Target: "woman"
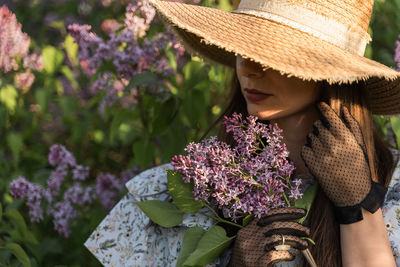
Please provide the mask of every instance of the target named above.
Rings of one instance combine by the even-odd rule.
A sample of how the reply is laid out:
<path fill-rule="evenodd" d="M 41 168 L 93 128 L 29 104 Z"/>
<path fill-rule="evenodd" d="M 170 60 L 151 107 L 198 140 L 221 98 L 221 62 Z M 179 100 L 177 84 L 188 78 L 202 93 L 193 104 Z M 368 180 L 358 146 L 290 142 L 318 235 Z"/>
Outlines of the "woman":
<path fill-rule="evenodd" d="M 305 181 L 315 179 L 320 185 L 320 189 L 311 209 L 308 224 L 302 227 L 287 221 L 287 210 L 277 210 L 278 220 L 262 219 L 263 224 L 256 220 L 240 231 L 234 246 L 232 258 L 228 253 L 215 264 L 225 265 L 230 260 L 232 266 L 258 266 L 271 264 L 278 260 L 293 260 L 292 251 L 280 251 L 275 249 L 275 245 L 284 243 L 284 237 L 292 247 L 302 249 L 309 247 L 319 266 L 395 266 L 391 249 L 396 255 L 397 243 L 389 244 L 387 232 L 394 241 L 400 236 L 394 222 L 385 228 L 381 206 L 387 187 L 390 183 L 395 163 L 392 154 L 382 142 L 375 130 L 371 118 L 372 114 L 394 115 L 400 113 L 400 73 L 362 56 L 370 39 L 367 31 L 374 0 L 364 1 L 242 0 L 238 8 L 231 13 L 209 8 L 155 0 L 150 3 L 155 7 L 163 21 L 171 26 L 189 51 L 210 61 L 220 63 L 234 68 L 233 95 L 224 114 L 240 113 L 256 115 L 259 119 L 277 123 L 283 130 L 284 139 L 296 168 L 296 175 L 302 176 Z M 175 266 L 185 226 L 213 224 L 197 214 L 184 219 L 182 227 L 168 230 L 148 224 L 147 220 L 133 203 L 142 199 L 165 199 L 167 196 L 162 185 L 165 181 L 165 170 L 171 166 L 162 166 L 135 177 L 127 185 L 130 194 L 118 204 L 85 244 L 105 264 L 127 266 Z M 398 200 L 385 199 L 385 222 L 392 221 Z M 302 254 L 297 253 L 294 260 L 278 266 L 302 266 Z M 317 244 L 311 247 L 306 241 L 298 239 L 308 233 Z M 394 188 L 399 176 L 392 180 L 390 188 Z M 232 142 L 229 136 L 219 134 L 222 139 Z M 104 249 L 105 242 L 114 245 Z M 266 237 L 264 232 L 273 233 Z M 119 250 L 110 250 L 116 246 Z"/>
<path fill-rule="evenodd" d="M 361 122 L 360 127 L 366 138 L 366 150 L 376 157 L 377 164 L 372 161 L 369 165 L 378 167 L 380 180 L 382 184 L 388 185 L 392 176 L 393 160 L 391 153 L 382 142 L 374 128 L 371 115 L 367 108 L 365 96 L 366 92 L 362 84 L 328 86 L 325 82 L 309 82 L 293 77 L 288 78 L 277 71 L 271 70 L 263 71 L 260 65 L 238 55 L 236 63 L 236 88 L 229 107 L 224 115 L 229 115 L 235 111 L 257 116 L 261 119 L 277 123 L 283 129 L 284 141 L 290 152 L 290 157 L 296 167 L 296 175 L 302 175 L 306 178 L 309 171 L 305 163 L 309 165 L 314 163 L 302 159 L 302 151 L 304 156 L 309 146 L 304 147 L 307 137 L 315 139 L 315 143 L 319 142 L 313 132 L 319 131 L 319 137 L 323 134 L 321 129 L 325 129 L 320 119 L 320 112 L 334 115 L 326 104 L 320 104 L 321 112 L 314 103 L 320 100 L 324 100 L 336 109 L 337 114 L 341 114 L 340 105 L 349 106 L 350 113 Z M 338 224 L 334 217 L 333 205 L 321 189 L 312 207 L 310 218 L 311 225 L 310 229 L 311 237 L 317 244 L 310 248 L 319 266 L 376 266 L 395 266 L 386 232 L 381 210 L 372 214 L 363 208 L 363 219 L 353 224 Z M 264 229 L 254 223 L 240 232 L 244 238 L 239 238 L 236 243 L 233 257 L 236 262 L 233 266 L 265 266 L 274 259 L 273 253 L 267 253 L 259 243 L 265 243 Z M 328 168 L 344 172 L 349 168 L 353 169 L 357 167 L 355 159 L 348 156 L 350 153 L 336 155 L 331 161 L 319 161 L 316 167 L 326 172 Z M 347 179 L 341 186 L 345 189 L 347 183 L 355 179 L 354 173 L 344 174 Z M 332 179 L 331 184 L 344 175 L 332 173 L 327 179 Z M 288 253 L 285 257 L 281 252 L 277 260 L 293 259 Z M 338 141 L 329 145 L 344 150 Z M 222 130 L 219 138 L 227 140 L 227 137 Z M 241 246 L 238 242 L 243 242 L 247 238 L 247 244 Z M 332 147 L 328 147 L 324 152 L 329 154 Z M 295 247 L 302 245 L 292 241 Z M 253 246 L 248 240 L 255 240 Z M 328 158 L 323 153 L 320 158 Z M 334 116 L 329 122 L 334 123 Z"/>

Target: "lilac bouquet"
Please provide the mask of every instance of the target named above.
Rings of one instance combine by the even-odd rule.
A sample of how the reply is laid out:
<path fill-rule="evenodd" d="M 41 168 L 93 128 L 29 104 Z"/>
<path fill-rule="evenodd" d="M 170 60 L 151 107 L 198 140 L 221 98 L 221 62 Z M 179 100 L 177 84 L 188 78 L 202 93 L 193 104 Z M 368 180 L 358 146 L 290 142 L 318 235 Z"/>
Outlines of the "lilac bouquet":
<path fill-rule="evenodd" d="M 223 124 L 227 133 L 233 133 L 234 147 L 219 140 L 214 136 L 197 143 L 189 143 L 185 149 L 188 155 L 177 155 L 172 158 L 171 164 L 175 170 L 167 170 L 167 189 L 173 201 L 151 200 L 136 202 L 140 209 L 155 223 L 163 227 L 173 227 L 182 224 L 184 214 L 197 212 L 218 222 L 232 225 L 241 228 L 248 224 L 252 218 L 264 216 L 273 208 L 293 206 L 309 210 L 316 193 L 317 186 L 310 186 L 304 194 L 300 193 L 301 179 L 293 179 L 294 165 L 288 159 L 289 154 L 282 140 L 282 130 L 275 124 L 265 124 L 257 121 L 256 117 L 252 116 L 242 119 L 242 115 L 234 113 L 231 118 L 225 116 Z M 185 233 L 176 266 L 203 266 L 213 261 L 229 246 L 236 236 L 228 237 L 224 228 L 217 224 L 206 230 L 196 226 L 189 228 Z M 218 214 L 216 208 L 222 211 L 224 219 Z M 306 248 L 302 253 L 310 254 Z M 305 221 L 306 214 L 299 222 Z"/>
<path fill-rule="evenodd" d="M 289 153 L 282 141 L 282 130 L 278 128 L 277 124 L 271 124 L 267 125 L 257 121 L 256 117 L 252 116 L 242 119 L 242 115 L 234 113 L 231 118 L 225 116 L 223 124 L 228 132 L 232 133 L 237 146 L 233 147 L 219 140 L 214 136 L 199 143 L 190 143 L 185 149 L 188 155 L 174 156 L 171 162 L 175 170 L 182 174 L 185 183 L 193 183 L 193 194 L 196 200 L 202 200 L 208 204 L 214 204 L 223 211 L 224 215 L 235 221 L 244 215 L 251 214 L 259 218 L 268 213 L 269 209 L 288 206 L 303 195 L 298 191 L 301 184 L 301 179 L 290 179 L 295 168 L 292 162 L 288 161 Z"/>

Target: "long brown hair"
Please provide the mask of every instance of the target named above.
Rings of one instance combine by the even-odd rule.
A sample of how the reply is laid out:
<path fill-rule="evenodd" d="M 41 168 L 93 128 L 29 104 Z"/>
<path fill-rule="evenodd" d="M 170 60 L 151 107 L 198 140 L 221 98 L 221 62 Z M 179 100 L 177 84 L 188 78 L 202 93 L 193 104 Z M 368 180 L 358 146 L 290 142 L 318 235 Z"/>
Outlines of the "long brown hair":
<path fill-rule="evenodd" d="M 337 85 L 339 84 L 329 85 L 326 81 L 320 82 L 322 98 L 320 99 L 326 102 L 340 115 L 340 105 L 345 105 L 353 116 L 359 123 L 363 134 L 370 163 L 373 180 L 379 182 L 387 187 L 390 182 L 395 165 L 392 153 L 382 139 L 373 122 L 366 98 L 367 93 L 364 82 Z M 336 267 L 342 266 L 341 260 L 340 237 L 339 225 L 334 218 L 333 209 L 333 205 L 321 189 L 319 191 L 309 213 L 310 219 L 311 237 L 317 245 L 311 246 L 310 250 L 319 266 Z M 208 132 L 220 122 L 224 116 L 231 116 L 233 112 L 241 113 L 247 117 L 248 114 L 245 100 L 242 93 L 235 69 L 230 86 L 230 91 L 229 102 L 221 115 L 209 128 L 203 136 L 206 136 Z M 234 146 L 232 136 L 226 133 L 224 128 L 220 127 L 218 133 L 218 138 Z M 303 266 L 308 266 L 307 262 Z"/>

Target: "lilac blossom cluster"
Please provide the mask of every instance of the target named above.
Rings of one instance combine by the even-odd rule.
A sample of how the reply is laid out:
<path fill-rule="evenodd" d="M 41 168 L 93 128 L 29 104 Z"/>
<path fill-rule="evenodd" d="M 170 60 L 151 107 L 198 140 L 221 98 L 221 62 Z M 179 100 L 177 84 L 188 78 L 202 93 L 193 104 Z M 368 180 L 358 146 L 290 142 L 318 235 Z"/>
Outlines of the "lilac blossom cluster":
<path fill-rule="evenodd" d="M 237 145 L 233 147 L 219 140 L 215 136 L 203 140 L 199 143 L 190 143 L 185 149 L 188 155 L 174 156 L 171 161 L 173 168 L 183 174 L 184 183 L 193 182 L 194 186 L 193 193 L 196 200 L 201 200 L 214 205 L 223 211 L 224 215 L 236 220 L 246 214 L 253 214 L 257 217 L 264 215 L 272 208 L 288 206 L 285 196 L 290 202 L 303 196 L 300 192 L 301 179 L 292 179 L 292 174 L 295 168 L 292 162 L 288 160 L 289 153 L 282 141 L 282 130 L 276 125 L 265 124 L 257 121 L 256 117 L 248 116 L 244 121 L 241 114 L 234 113 L 231 117 L 225 117 L 223 124 L 227 132 L 232 134 Z"/>
<path fill-rule="evenodd" d="M 400 35 L 399 33 L 398 38 L 396 41 L 396 47 L 395 51 L 394 60 L 396 62 L 397 66 L 397 70 L 400 71 Z"/>
<path fill-rule="evenodd" d="M 106 210 L 110 210 L 116 202 L 124 188 L 124 184 L 141 170 L 135 169 L 122 172 L 119 178 L 113 174 L 107 173 L 99 173 L 96 177 L 96 183 L 93 185 L 84 185 L 84 182 L 88 180 L 90 172 L 90 167 L 77 164 L 74 156 L 62 145 L 55 144 L 50 148 L 50 152 L 48 156 L 48 161 L 51 166 L 56 168 L 50 173 L 45 187 L 39 184 L 34 183 L 21 176 L 11 182 L 9 186 L 10 195 L 16 199 L 24 199 L 26 196 L 26 204 L 29 209 L 29 213 L 31 222 L 39 222 L 43 220 L 44 212 L 44 208 L 47 215 L 52 217 L 55 230 L 66 237 L 70 236 L 70 227 L 73 221 L 80 215 L 79 208 L 89 205 L 95 200 L 99 200 Z"/>
<path fill-rule="evenodd" d="M 15 15 L 5 6 L 0 6 L 0 71 L 6 73 L 12 71 L 18 71 L 21 67 L 26 69 L 22 72 L 15 74 L 15 84 L 18 89 L 25 90 L 29 89 L 34 81 L 35 77 L 31 70 L 42 70 L 44 66 L 42 57 L 37 53 L 29 54 L 30 37 L 21 31 L 22 25 L 17 20 Z M 18 62 L 17 58 L 21 59 L 22 66 Z"/>
<path fill-rule="evenodd" d="M 185 50 L 172 33 L 168 31 L 156 34 L 151 37 L 147 36 L 147 32 L 155 16 L 155 12 L 154 8 L 150 6 L 148 0 L 135 0 L 126 6 L 125 19 L 123 24 L 115 20 L 107 20 L 102 23 L 102 30 L 110 37 L 106 40 L 101 38 L 96 34 L 92 32 L 90 25 L 84 25 L 72 24 L 68 26 L 69 32 L 78 44 L 79 48 L 78 55 L 81 67 L 86 76 L 91 76 L 96 75 L 96 79 L 89 88 L 89 92 L 92 96 L 100 91 L 106 93 L 102 105 L 102 111 L 105 105 L 112 106 L 116 101 L 120 101 L 124 105 L 130 105 L 137 102 L 138 88 L 134 87 L 128 89 L 127 86 L 130 80 L 137 75 L 147 71 L 159 74 L 159 80 L 153 84 L 146 85 L 146 93 L 156 95 L 161 102 L 164 99 L 168 96 L 168 91 L 161 85 L 165 82 L 164 77 L 173 75 L 174 71 L 169 65 L 169 61 L 163 52 L 164 48 L 170 45 L 175 52 L 176 60 L 183 56 Z M 110 63 L 115 67 L 115 72 L 105 71 L 99 71 L 102 65 Z"/>

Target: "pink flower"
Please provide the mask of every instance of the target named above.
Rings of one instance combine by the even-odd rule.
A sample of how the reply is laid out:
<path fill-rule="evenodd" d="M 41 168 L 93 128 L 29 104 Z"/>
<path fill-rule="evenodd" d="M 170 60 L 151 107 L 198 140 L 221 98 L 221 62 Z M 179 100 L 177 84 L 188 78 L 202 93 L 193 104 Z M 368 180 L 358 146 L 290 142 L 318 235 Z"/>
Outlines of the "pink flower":
<path fill-rule="evenodd" d="M 23 57 L 27 55 L 30 43 L 30 39 L 29 36 L 21 31 L 21 24 L 17 22 L 16 16 L 5 6 L 0 7 L 0 70 L 7 72 L 18 69 L 18 65 L 14 58 L 15 56 L 19 56 Z"/>
<path fill-rule="evenodd" d="M 15 87 L 25 92 L 29 90 L 35 79 L 35 78 L 34 74 L 29 71 L 25 72 L 16 74 L 15 79 Z"/>

